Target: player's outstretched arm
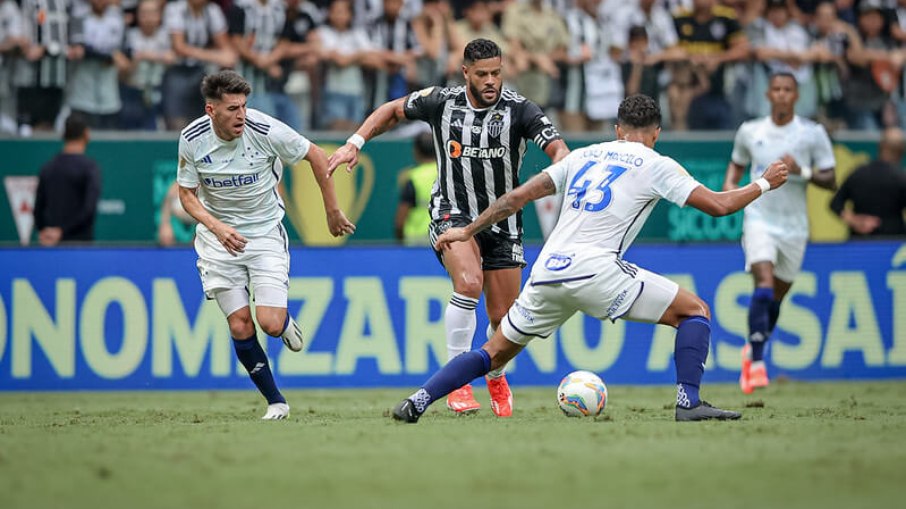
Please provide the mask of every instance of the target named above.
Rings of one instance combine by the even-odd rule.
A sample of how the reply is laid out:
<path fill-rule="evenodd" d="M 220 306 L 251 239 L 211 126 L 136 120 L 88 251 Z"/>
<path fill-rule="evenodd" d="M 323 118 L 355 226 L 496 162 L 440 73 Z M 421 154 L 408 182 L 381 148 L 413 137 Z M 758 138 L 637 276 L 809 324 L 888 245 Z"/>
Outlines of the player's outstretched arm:
<path fill-rule="evenodd" d="M 341 164 L 347 164 L 347 172 L 351 172 L 358 162 L 358 154 L 365 142 L 392 128 L 406 118 L 404 112 L 405 97 L 383 104 L 368 116 L 356 132 L 348 139 L 346 143 L 329 157 L 327 167 L 327 174 L 329 178 Z"/>
<path fill-rule="evenodd" d="M 179 186 L 179 198 L 184 210 L 197 221 L 205 226 L 216 236 L 227 252 L 234 256 L 243 251 L 248 241 L 232 227 L 224 223 L 216 218 L 207 211 L 197 196 L 197 188 L 190 188 Z"/>
<path fill-rule="evenodd" d="M 702 185 L 698 186 L 688 197 L 686 204 L 696 208 L 712 216 L 717 217 L 728 215 L 740 210 L 769 190 L 778 188 L 788 180 L 788 167 L 781 161 L 776 161 L 767 168 L 762 177 L 747 185 L 739 188 L 720 192 L 713 191 Z"/>
<path fill-rule="evenodd" d="M 435 249 L 439 251 L 448 247 L 452 242 L 465 241 L 486 228 L 514 214 L 529 202 L 556 192 L 556 187 L 550 176 L 544 171 L 533 177 L 523 185 L 517 187 L 499 198 L 486 209 L 471 223 L 467 226 L 462 228 L 451 228 L 442 234 L 435 242 Z"/>
<path fill-rule="evenodd" d="M 333 182 L 329 177 L 327 170 L 327 158 L 325 152 L 319 146 L 312 144 L 305 158 L 310 164 L 315 178 L 320 189 L 328 223 L 328 227 L 331 234 L 335 237 L 355 233 L 355 225 L 349 221 L 339 206 Z"/>

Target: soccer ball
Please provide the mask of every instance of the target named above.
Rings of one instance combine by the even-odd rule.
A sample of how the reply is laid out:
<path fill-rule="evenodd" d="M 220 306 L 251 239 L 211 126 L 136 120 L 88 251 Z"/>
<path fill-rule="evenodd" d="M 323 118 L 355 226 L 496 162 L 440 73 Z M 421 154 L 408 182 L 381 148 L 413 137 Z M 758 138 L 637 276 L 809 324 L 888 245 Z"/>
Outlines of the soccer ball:
<path fill-rule="evenodd" d="M 607 389 L 602 379 L 592 372 L 583 370 L 570 373 L 561 380 L 557 393 L 559 409 L 568 417 L 598 416 L 604 409 L 607 401 Z"/>

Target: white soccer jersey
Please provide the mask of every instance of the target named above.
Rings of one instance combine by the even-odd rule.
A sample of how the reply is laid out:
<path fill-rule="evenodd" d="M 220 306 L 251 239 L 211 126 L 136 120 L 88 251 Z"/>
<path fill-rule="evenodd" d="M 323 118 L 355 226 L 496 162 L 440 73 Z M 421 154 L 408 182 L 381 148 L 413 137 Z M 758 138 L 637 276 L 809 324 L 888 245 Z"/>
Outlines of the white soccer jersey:
<path fill-rule="evenodd" d="M 752 181 L 760 177 L 769 165 L 787 154 L 791 155 L 799 166 L 810 168 L 816 171 L 835 167 L 835 160 L 831 143 L 823 126 L 795 115 L 792 121 L 783 126 L 776 126 L 769 116 L 743 123 L 736 134 L 731 158 L 734 163 L 744 167 L 750 165 L 750 177 Z M 808 182 L 799 176 L 791 174 L 786 184 L 766 194 L 745 208 L 744 219 L 746 223 L 757 221 L 771 234 L 791 238 L 805 239 L 808 235 L 808 219 L 806 201 L 806 187 Z"/>
<path fill-rule="evenodd" d="M 282 176 L 283 166 L 295 164 L 306 156 L 311 145 L 310 141 L 281 122 L 256 110 L 248 109 L 242 136 L 230 141 L 223 141 L 214 134 L 210 117 L 204 116 L 195 120 L 181 132 L 179 143 L 179 163 L 177 181 L 181 187 L 198 188 L 198 196 L 205 208 L 217 219 L 234 228 L 244 236 L 261 236 L 271 231 L 284 217 L 284 206 L 276 187 Z M 199 223 L 198 229 L 207 229 Z"/>
<path fill-rule="evenodd" d="M 640 143 L 623 141 L 614 141 L 589 146 L 575 151 L 559 162 L 544 170 L 552 179 L 559 194 L 564 194 L 559 220 L 532 270 L 532 281 L 541 283 L 553 280 L 567 280 L 595 274 L 602 259 L 619 258 L 630 246 L 661 197 L 683 207 L 691 192 L 701 184 L 693 178 L 673 159 L 661 155 Z"/>

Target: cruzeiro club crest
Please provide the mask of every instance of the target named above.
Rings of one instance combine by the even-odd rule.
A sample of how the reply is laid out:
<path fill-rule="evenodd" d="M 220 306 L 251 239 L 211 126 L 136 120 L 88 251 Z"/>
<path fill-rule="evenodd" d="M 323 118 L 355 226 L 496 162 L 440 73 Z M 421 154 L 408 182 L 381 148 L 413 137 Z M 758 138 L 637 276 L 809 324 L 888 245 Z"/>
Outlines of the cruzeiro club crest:
<path fill-rule="evenodd" d="M 504 122 L 505 116 L 504 112 L 494 110 L 490 114 L 486 126 L 491 137 L 498 138 L 501 134 L 504 127 Z"/>

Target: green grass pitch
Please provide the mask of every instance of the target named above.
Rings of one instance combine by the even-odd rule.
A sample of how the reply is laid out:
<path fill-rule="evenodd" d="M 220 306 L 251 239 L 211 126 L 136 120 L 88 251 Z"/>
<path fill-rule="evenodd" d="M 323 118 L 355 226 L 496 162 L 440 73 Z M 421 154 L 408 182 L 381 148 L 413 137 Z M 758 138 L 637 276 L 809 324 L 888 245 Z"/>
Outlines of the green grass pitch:
<path fill-rule="evenodd" d="M 676 423 L 672 419 L 673 388 L 612 386 L 605 415 L 597 419 L 566 419 L 555 406 L 555 388 L 514 388 L 516 412 L 512 419 L 495 419 L 486 405 L 478 415 L 456 417 L 438 403 L 415 425 L 396 424 L 387 417 L 389 408 L 410 390 L 319 390 L 286 392 L 294 413 L 286 422 L 260 422 L 265 405 L 254 391 L 208 392 L 0 393 L 0 508 L 217 508 L 240 507 L 297 508 L 659 508 L 778 507 L 801 508 L 905 507 L 906 500 L 906 381 L 801 383 L 781 381 L 750 397 L 729 384 L 706 386 L 704 394 L 712 403 L 745 412 L 739 422 Z M 480 402 L 487 399 L 484 387 L 475 387 Z"/>

